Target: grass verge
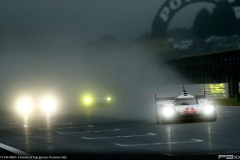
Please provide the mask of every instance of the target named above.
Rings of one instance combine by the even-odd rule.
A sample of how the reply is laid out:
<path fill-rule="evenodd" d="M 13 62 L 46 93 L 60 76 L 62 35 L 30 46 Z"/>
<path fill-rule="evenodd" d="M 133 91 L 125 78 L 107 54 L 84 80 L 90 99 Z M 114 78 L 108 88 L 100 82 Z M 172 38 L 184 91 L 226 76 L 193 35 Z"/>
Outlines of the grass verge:
<path fill-rule="evenodd" d="M 236 98 L 229 98 L 227 99 L 215 99 L 216 104 L 220 106 L 239 106 L 240 108 L 240 102 L 237 102 Z"/>

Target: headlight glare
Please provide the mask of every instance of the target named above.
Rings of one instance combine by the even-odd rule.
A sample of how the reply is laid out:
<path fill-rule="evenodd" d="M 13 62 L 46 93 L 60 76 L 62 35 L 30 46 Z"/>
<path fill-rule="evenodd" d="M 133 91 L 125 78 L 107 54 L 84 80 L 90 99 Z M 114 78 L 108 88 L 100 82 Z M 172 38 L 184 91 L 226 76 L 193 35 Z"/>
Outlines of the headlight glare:
<path fill-rule="evenodd" d="M 174 113 L 175 113 L 173 108 L 169 107 L 164 107 L 162 110 L 162 112 L 163 116 L 168 117 L 170 117 L 174 115 Z"/>
<path fill-rule="evenodd" d="M 86 104 L 87 103 L 90 103 L 91 101 L 91 97 L 90 99 L 89 97 L 85 99 Z"/>
<path fill-rule="evenodd" d="M 204 108 L 203 113 L 205 114 L 209 114 L 213 112 L 214 110 L 214 106 L 212 105 L 206 105 Z"/>
<path fill-rule="evenodd" d="M 47 112 L 52 112 L 55 108 L 57 104 L 56 100 L 52 97 L 50 97 L 46 96 L 48 97 L 43 97 L 41 101 L 41 107 L 42 111 Z"/>
<path fill-rule="evenodd" d="M 85 95 L 87 96 L 82 97 L 81 103 L 85 106 L 91 106 L 93 102 L 93 100 L 92 96 L 88 95 Z"/>
<path fill-rule="evenodd" d="M 18 102 L 17 107 L 19 112 L 23 113 L 27 113 L 31 112 L 32 108 L 32 102 L 28 99 L 20 99 Z"/>

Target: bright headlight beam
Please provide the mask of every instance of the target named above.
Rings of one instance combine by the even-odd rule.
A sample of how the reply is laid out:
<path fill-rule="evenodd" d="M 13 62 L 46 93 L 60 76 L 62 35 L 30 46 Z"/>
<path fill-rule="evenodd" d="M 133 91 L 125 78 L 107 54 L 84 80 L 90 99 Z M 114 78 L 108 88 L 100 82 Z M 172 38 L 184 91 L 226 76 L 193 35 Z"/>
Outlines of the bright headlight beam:
<path fill-rule="evenodd" d="M 45 112 L 51 112 L 55 109 L 56 105 L 56 101 L 55 98 L 48 96 L 44 97 L 43 97 L 41 101 L 41 109 Z"/>
<path fill-rule="evenodd" d="M 203 111 L 205 114 L 209 114 L 213 112 L 214 110 L 214 106 L 212 105 L 206 105 Z"/>
<path fill-rule="evenodd" d="M 18 109 L 19 112 L 24 113 L 29 113 L 30 112 L 32 108 L 32 104 L 30 100 L 25 98 L 19 100 L 17 105 Z"/>
<path fill-rule="evenodd" d="M 88 107 L 92 105 L 93 103 L 93 99 L 94 101 L 93 97 L 89 94 L 90 95 L 86 95 L 81 98 L 81 104 Z"/>
<path fill-rule="evenodd" d="M 90 98 L 86 98 L 86 102 L 90 102 Z"/>
<path fill-rule="evenodd" d="M 174 110 L 172 108 L 168 107 L 164 107 L 162 110 L 162 112 L 163 116 L 168 117 L 170 117 L 174 115 Z"/>

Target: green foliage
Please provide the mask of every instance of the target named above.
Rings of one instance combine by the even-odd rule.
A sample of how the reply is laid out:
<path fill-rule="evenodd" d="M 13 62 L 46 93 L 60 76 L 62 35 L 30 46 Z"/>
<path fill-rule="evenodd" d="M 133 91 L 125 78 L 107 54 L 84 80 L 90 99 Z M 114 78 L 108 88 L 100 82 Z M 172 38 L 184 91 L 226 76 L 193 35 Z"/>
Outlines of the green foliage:
<path fill-rule="evenodd" d="M 216 104 L 219 106 L 240 106 L 240 102 L 238 102 L 237 103 L 236 98 L 229 98 L 227 99 L 215 99 Z"/>
<path fill-rule="evenodd" d="M 227 36 L 232 35 L 237 33 L 236 24 L 236 17 L 234 11 L 227 0 L 220 0 L 216 5 L 211 14 L 210 14 L 208 10 L 204 8 L 199 12 L 198 13 L 195 18 L 194 21 L 192 29 L 193 32 L 197 37 L 202 39 L 209 35 L 222 36 Z"/>

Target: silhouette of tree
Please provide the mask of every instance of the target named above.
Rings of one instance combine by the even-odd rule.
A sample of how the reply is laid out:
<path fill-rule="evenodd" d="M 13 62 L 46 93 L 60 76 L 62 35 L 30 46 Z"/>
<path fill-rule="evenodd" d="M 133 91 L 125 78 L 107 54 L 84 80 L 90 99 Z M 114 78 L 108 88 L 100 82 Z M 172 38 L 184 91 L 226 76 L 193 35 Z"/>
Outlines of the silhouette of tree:
<path fill-rule="evenodd" d="M 211 33 L 212 35 L 225 36 L 232 35 L 236 33 L 237 33 L 236 24 L 237 21 L 234 10 L 231 7 L 228 1 L 226 0 L 220 0 L 218 4 L 217 2 L 215 9 L 214 7 L 212 14 L 211 15 Z"/>
<path fill-rule="evenodd" d="M 222 36 L 227 36 L 232 35 L 237 33 L 236 23 L 237 21 L 234 11 L 227 0 L 219 0 L 219 1 L 216 5 L 211 14 L 210 14 L 208 10 L 204 8 L 199 12 L 197 14 L 194 20 L 192 30 L 195 36 L 202 39 L 209 35 Z"/>
<path fill-rule="evenodd" d="M 211 16 L 209 11 L 205 8 L 202 9 L 202 10 L 198 12 L 194 20 L 192 30 L 193 34 L 197 37 L 202 39 L 206 37 L 206 36 L 210 34 L 211 27 L 209 25 L 211 22 Z"/>

